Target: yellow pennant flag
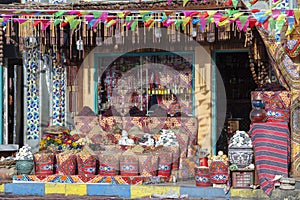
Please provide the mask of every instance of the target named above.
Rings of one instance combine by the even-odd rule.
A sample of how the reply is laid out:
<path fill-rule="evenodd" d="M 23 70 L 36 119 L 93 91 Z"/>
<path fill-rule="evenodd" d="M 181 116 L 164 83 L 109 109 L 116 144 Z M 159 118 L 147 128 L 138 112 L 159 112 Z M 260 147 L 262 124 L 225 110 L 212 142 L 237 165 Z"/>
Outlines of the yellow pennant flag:
<path fill-rule="evenodd" d="M 191 18 L 192 17 L 182 17 L 183 25 L 184 26 L 185 26 L 190 22 Z"/>
<path fill-rule="evenodd" d="M 117 14 L 119 18 L 124 18 L 125 14 L 122 12 L 118 12 Z"/>
<path fill-rule="evenodd" d="M 183 0 L 183 7 L 185 7 L 185 6 L 189 0 Z"/>
<path fill-rule="evenodd" d="M 240 13 L 235 13 L 233 16 L 232 20 L 236 20 L 237 19 L 245 13 L 242 12 L 238 12 Z"/>
<path fill-rule="evenodd" d="M 207 12 L 209 16 L 210 17 L 211 17 L 218 12 L 215 10 L 211 10 L 207 11 Z"/>
<path fill-rule="evenodd" d="M 68 15 L 70 16 L 65 16 L 65 22 L 68 22 L 69 23 L 74 20 L 77 16 L 75 15 Z"/>
<path fill-rule="evenodd" d="M 218 26 L 224 26 L 228 24 L 229 24 L 229 19 L 225 19 L 224 21 L 218 23 Z"/>
<path fill-rule="evenodd" d="M 300 12 L 300 10 L 294 10 L 294 14 L 296 23 L 299 24 Z"/>
<path fill-rule="evenodd" d="M 265 16 L 270 15 L 271 16 L 272 15 L 272 11 L 270 10 L 265 10 L 264 16 L 265 14 Z"/>
<path fill-rule="evenodd" d="M 288 28 L 285 34 L 285 36 L 287 36 L 291 34 L 294 30 L 294 26 L 293 28 L 289 29 L 291 28 Z"/>
<path fill-rule="evenodd" d="M 276 20 L 277 21 L 281 21 L 285 20 L 286 16 L 286 14 L 280 14 Z"/>
<path fill-rule="evenodd" d="M 24 22 L 20 25 L 23 27 L 24 27 L 31 22 L 29 21 L 31 20 L 28 20 Z"/>

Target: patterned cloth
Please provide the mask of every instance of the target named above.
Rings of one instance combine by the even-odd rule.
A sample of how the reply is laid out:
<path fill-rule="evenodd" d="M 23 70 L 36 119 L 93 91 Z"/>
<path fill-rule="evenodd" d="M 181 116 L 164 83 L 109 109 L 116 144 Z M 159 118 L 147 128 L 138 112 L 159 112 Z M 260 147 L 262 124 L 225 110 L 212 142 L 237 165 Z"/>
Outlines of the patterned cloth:
<path fill-rule="evenodd" d="M 290 57 L 294 58 L 298 56 L 300 52 L 300 40 L 296 39 L 291 39 L 293 40 L 288 40 L 286 46 L 286 51 Z"/>
<path fill-rule="evenodd" d="M 258 173 L 259 183 L 263 190 L 267 195 L 271 196 L 275 182 L 271 180 L 274 179 L 275 175 L 281 175 L 288 178 L 288 167 L 290 160 L 290 134 L 287 122 L 268 122 L 266 123 L 255 123 L 251 125 L 250 133 L 255 152 L 255 162 Z"/>
<path fill-rule="evenodd" d="M 264 106 L 267 113 L 267 121 L 270 122 L 289 122 L 290 111 L 291 99 L 291 92 L 289 91 L 252 91 L 251 94 L 251 99 L 254 99 L 261 95 L 265 105 Z"/>

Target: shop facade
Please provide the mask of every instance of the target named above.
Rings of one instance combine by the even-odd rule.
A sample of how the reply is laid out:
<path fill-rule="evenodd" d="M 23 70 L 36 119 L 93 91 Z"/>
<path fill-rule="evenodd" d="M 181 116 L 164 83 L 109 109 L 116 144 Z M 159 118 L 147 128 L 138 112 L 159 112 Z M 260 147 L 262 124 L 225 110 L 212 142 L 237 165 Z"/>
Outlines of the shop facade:
<path fill-rule="evenodd" d="M 13 123 L 24 132 L 13 131 L 13 138 L 24 138 L 23 142 L 38 150 L 44 131 L 50 126 L 62 126 L 71 129 L 85 129 L 85 137 L 93 128 L 93 121 L 85 121 L 77 115 L 87 106 L 92 109 L 97 119 L 95 123 L 105 126 L 112 126 L 107 117 L 115 116 L 114 121 L 125 129 L 138 124 L 145 132 L 164 128 L 168 124 L 177 124 L 170 126 L 181 127 L 190 134 L 190 140 L 199 146 L 201 151 L 215 155 L 224 148 L 224 144 L 235 130 L 249 131 L 251 122 L 248 117 L 251 110 L 251 92 L 269 81 L 283 85 L 287 89 L 293 88 L 291 110 L 292 156 L 293 175 L 297 175 L 299 170 L 298 161 L 298 120 L 297 87 L 299 72 L 291 59 L 287 58 L 283 64 L 279 64 L 272 55 L 276 53 L 264 36 L 263 31 L 266 25 L 261 22 L 263 14 L 250 16 L 248 12 L 240 12 L 235 8 L 247 8 L 242 2 L 229 6 L 230 10 L 216 10 L 218 5 L 214 5 L 215 10 L 206 10 L 207 4 L 194 6 L 189 4 L 181 10 L 150 10 L 147 3 L 144 9 L 124 9 L 115 11 L 110 5 L 96 7 L 90 3 L 88 9 L 82 6 L 57 9 L 47 5 L 43 10 L 22 8 L 16 10 L 3 9 L 2 21 L 3 39 L 6 43 L 15 43 L 22 55 L 22 69 L 12 62 L 15 67 L 13 71 L 3 64 L 2 73 L 7 74 L 12 73 L 10 81 L 3 79 L 6 86 L 2 92 L 4 117 L 3 124 L 8 122 L 9 105 L 23 99 L 23 108 L 17 108 L 14 115 L 23 116 L 24 121 L 19 119 Z M 17 142 L 17 139 L 10 139 L 9 128 L 2 130 L 3 143 Z M 192 122 L 184 119 L 191 117 L 197 120 L 197 127 Z M 25 87 L 22 93 L 17 93 L 22 87 L 19 81 L 23 82 Z M 14 92 L 5 92 L 5 88 L 14 90 Z M 220 147 L 217 142 L 223 137 Z M 283 80 L 281 74 L 289 77 Z M 164 8 L 167 8 L 167 3 L 163 3 Z M 187 155 L 193 151 L 189 148 Z"/>

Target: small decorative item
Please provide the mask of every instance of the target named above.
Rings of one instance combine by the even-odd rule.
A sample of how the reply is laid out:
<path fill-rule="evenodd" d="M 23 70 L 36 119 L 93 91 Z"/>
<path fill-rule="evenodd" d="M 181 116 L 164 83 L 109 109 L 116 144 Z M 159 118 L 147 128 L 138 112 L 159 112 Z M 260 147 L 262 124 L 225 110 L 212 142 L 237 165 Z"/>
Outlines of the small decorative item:
<path fill-rule="evenodd" d="M 221 150 L 220 152 L 219 150 L 218 155 L 212 156 L 208 156 L 209 160 L 209 164 L 210 178 L 211 183 L 216 184 L 214 183 L 220 184 L 226 184 L 229 178 L 229 172 L 228 168 L 229 166 L 228 162 L 228 158 Z"/>
<path fill-rule="evenodd" d="M 164 149 L 159 152 L 158 153 L 158 175 L 161 176 L 167 176 L 167 177 L 171 175 L 172 162 L 173 158 L 172 152 L 167 150 L 168 149 Z"/>
<path fill-rule="evenodd" d="M 120 159 L 120 172 L 122 176 L 138 176 L 139 170 L 139 164 L 137 156 L 134 154 L 127 153 L 129 154 L 124 153 Z"/>
<path fill-rule="evenodd" d="M 56 154 L 57 167 L 56 172 L 57 174 L 62 175 L 75 175 L 76 173 L 77 165 L 76 167 L 77 162 L 77 158 L 75 154 L 71 152 L 66 152 L 68 153 L 62 153 Z"/>
<path fill-rule="evenodd" d="M 201 167 L 195 167 L 195 178 L 196 186 L 203 187 L 209 187 L 211 185 L 210 176 L 209 168 L 204 166 L 199 166 Z"/>
<path fill-rule="evenodd" d="M 265 122 L 267 118 L 267 114 L 264 108 L 264 103 L 261 97 L 259 95 L 257 98 L 252 100 L 252 105 L 253 109 L 251 111 L 249 116 L 252 123 L 263 122 Z"/>
<path fill-rule="evenodd" d="M 99 155 L 99 163 L 100 161 L 99 170 L 99 174 L 103 176 L 114 176 L 119 174 L 120 165 L 119 160 L 119 153 L 111 151 L 108 151 L 103 154 Z"/>
<path fill-rule="evenodd" d="M 224 184 L 228 181 L 229 177 L 228 167 L 228 163 L 226 163 L 222 161 L 212 161 L 212 162 L 209 168 L 210 174 L 211 183 Z"/>
<path fill-rule="evenodd" d="M 246 132 L 244 131 L 237 131 L 235 135 L 230 139 L 228 155 L 229 155 L 229 160 L 231 164 L 235 164 L 236 165 L 240 168 L 243 168 L 248 166 L 252 163 L 253 159 L 253 155 L 252 142 L 250 138 Z"/>
<path fill-rule="evenodd" d="M 19 174 L 23 174 L 27 175 L 31 173 L 33 169 L 34 165 L 33 159 L 33 155 L 31 151 L 31 147 L 27 144 L 21 148 L 20 149 L 17 153 L 16 156 L 16 165 L 17 173 Z"/>
<path fill-rule="evenodd" d="M 53 153 L 45 152 L 39 152 L 34 154 L 35 171 L 35 175 L 52 175 L 54 172 L 54 168 L 55 156 Z"/>

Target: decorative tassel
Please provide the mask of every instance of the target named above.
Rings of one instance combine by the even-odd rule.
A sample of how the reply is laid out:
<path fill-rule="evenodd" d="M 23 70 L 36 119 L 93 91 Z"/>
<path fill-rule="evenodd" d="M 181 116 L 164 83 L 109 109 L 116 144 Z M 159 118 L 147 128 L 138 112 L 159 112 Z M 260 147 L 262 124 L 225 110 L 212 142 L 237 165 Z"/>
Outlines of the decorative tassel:
<path fill-rule="evenodd" d="M 62 27 L 60 27 L 60 45 L 61 47 L 64 46 L 64 28 Z"/>
<path fill-rule="evenodd" d="M 11 33 L 10 35 L 11 31 L 10 28 L 11 28 L 10 24 L 12 23 L 8 21 L 6 24 L 6 35 L 5 33 L 6 39 L 6 44 L 10 44 L 10 39 Z"/>

